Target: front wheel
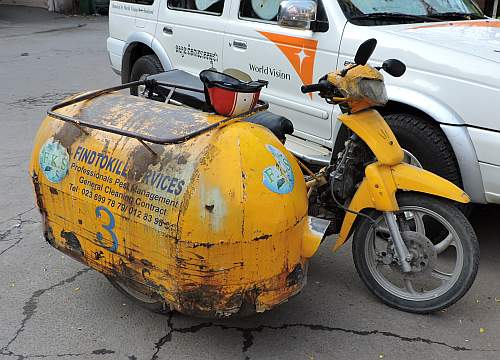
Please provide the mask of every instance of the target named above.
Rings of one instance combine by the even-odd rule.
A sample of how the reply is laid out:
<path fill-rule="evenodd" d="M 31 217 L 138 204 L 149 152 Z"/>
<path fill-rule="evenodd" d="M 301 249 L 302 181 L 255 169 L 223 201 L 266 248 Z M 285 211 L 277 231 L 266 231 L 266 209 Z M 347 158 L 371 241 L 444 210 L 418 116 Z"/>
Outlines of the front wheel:
<path fill-rule="evenodd" d="M 446 200 L 432 197 L 417 193 L 402 193 L 397 196 L 400 211 L 394 214 L 410 256 L 411 271 L 407 273 L 401 272 L 398 258 L 382 213 L 372 210 L 367 214 L 376 221 L 377 225 L 364 218 L 360 218 L 353 239 L 353 256 L 355 265 L 359 275 L 370 291 L 388 305 L 404 311 L 416 313 L 430 313 L 449 307 L 463 297 L 471 286 L 477 273 L 479 261 L 479 246 L 474 230 L 463 214 L 451 203 Z"/>

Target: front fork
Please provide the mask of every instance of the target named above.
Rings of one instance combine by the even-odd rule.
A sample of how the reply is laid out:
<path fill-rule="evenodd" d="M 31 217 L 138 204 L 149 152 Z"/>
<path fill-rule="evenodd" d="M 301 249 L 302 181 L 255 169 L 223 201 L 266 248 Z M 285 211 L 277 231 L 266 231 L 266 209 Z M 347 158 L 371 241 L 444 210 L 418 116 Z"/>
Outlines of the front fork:
<path fill-rule="evenodd" d="M 393 212 L 387 211 L 383 213 L 389 232 L 399 259 L 400 259 L 400 263 L 402 272 L 405 273 L 411 272 L 411 266 L 410 264 L 411 260 L 411 256 L 405 243 L 401 235 L 401 233 Z"/>

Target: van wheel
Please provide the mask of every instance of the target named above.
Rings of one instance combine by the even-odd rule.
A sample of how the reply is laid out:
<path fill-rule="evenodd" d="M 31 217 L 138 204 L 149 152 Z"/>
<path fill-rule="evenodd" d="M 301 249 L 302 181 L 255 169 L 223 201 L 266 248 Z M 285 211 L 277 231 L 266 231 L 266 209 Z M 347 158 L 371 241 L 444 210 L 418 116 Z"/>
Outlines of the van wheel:
<path fill-rule="evenodd" d="M 133 65 L 130 77 L 130 82 L 141 80 L 147 76 L 152 75 L 163 72 L 164 70 L 160 61 L 156 55 L 146 55 L 139 58 Z M 144 92 L 144 86 L 130 87 L 130 94 L 136 96 L 141 96 Z"/>
<path fill-rule="evenodd" d="M 410 160 L 417 161 L 421 164 L 423 168 L 436 174 L 452 182 L 463 189 L 459 168 L 453 151 L 447 140 L 438 125 L 416 115 L 400 113 L 398 114 L 389 114 L 384 116 L 394 133 L 401 147 L 406 150 Z"/>
<path fill-rule="evenodd" d="M 413 165 L 419 166 L 440 176 L 448 180 L 463 189 L 459 167 L 452 149 L 446 138 L 437 124 L 417 115 L 402 113 L 384 115 L 384 117 L 393 131 L 400 145 L 405 151 L 405 161 Z M 457 204 L 457 206 L 466 216 L 470 216 L 472 209 L 472 204 Z"/>

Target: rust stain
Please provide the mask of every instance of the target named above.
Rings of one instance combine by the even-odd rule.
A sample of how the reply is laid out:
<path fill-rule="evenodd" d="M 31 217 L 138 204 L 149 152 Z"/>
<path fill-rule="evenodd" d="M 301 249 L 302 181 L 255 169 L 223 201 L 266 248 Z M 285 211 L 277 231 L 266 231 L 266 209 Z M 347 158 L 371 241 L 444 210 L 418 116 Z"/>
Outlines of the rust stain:
<path fill-rule="evenodd" d="M 188 164 L 187 163 L 190 156 L 190 154 L 188 153 L 181 153 L 177 158 L 177 164 L 182 165 Z"/>
<path fill-rule="evenodd" d="M 67 149 L 71 157 L 71 147 L 80 137 L 86 134 L 77 127 L 73 123 L 65 122 L 63 126 L 59 130 L 59 131 L 54 134 L 54 139 L 56 140 L 63 146 Z"/>
<path fill-rule="evenodd" d="M 75 233 L 70 231 L 66 232 L 67 231 L 62 230 L 60 235 L 66 242 L 65 244 L 67 248 L 77 253 L 77 255 L 82 256 L 84 255 L 84 253 L 79 240 Z"/>
<path fill-rule="evenodd" d="M 253 241 L 257 241 L 264 240 L 271 238 L 273 236 L 270 234 L 264 234 L 262 235 L 261 235 L 252 239 Z"/>
<path fill-rule="evenodd" d="M 199 247 L 203 247 L 208 249 L 214 246 L 216 244 L 212 243 L 192 243 L 192 247 L 193 249 Z"/>

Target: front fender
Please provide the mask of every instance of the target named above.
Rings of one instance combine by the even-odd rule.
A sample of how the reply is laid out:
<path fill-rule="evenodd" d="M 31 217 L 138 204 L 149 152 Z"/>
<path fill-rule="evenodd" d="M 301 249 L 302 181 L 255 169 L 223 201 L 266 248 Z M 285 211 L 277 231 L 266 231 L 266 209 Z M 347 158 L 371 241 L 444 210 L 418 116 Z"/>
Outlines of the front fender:
<path fill-rule="evenodd" d="M 358 212 L 368 208 L 373 208 L 382 211 L 395 211 L 399 210 L 396 199 L 396 192 L 399 190 L 419 192 L 449 199 L 462 203 L 469 203 L 471 198 L 461 189 L 449 181 L 429 171 L 404 163 L 388 167 L 379 163 L 375 163 L 368 166 L 365 172 L 365 177 L 355 194 L 349 206 L 349 211 Z M 345 216 L 339 235 L 333 249 L 336 250 L 345 243 L 351 233 L 352 227 L 357 217 L 354 213 L 348 212 Z"/>
<path fill-rule="evenodd" d="M 464 191 L 454 184 L 447 180 L 431 172 L 405 163 L 401 163 L 391 168 L 391 172 L 396 185 L 397 189 L 420 192 L 437 196 L 463 203 L 470 203 L 470 198 Z"/>

